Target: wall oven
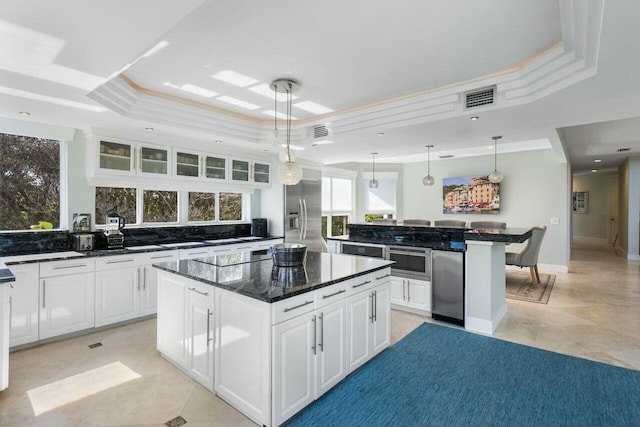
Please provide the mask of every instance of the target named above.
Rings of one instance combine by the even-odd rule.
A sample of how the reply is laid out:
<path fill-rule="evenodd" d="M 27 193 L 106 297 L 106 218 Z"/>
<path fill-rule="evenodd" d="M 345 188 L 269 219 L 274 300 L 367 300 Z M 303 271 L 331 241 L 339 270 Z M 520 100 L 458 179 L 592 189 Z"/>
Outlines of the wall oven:
<path fill-rule="evenodd" d="M 345 254 L 356 255 L 378 258 L 385 258 L 386 250 L 386 245 L 374 244 L 361 243 L 349 242 L 342 242 L 341 247 L 341 252 Z"/>
<path fill-rule="evenodd" d="M 429 281 L 431 278 L 431 249 L 414 247 L 398 246 L 387 246 L 386 259 L 396 262 L 391 267 L 391 275 L 396 276 Z"/>

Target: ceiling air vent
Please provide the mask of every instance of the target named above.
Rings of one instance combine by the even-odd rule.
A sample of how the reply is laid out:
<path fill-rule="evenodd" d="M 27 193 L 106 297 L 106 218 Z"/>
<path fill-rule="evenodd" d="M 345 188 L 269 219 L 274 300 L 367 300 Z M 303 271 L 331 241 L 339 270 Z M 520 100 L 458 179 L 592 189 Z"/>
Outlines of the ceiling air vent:
<path fill-rule="evenodd" d="M 631 148 L 621 148 L 616 150 L 618 152 L 626 152 L 631 151 Z"/>
<path fill-rule="evenodd" d="M 490 105 L 494 104 L 495 100 L 495 95 L 496 85 L 491 87 L 485 88 L 478 90 L 473 91 L 465 93 L 465 108 L 467 109 L 476 108 L 481 106 Z"/>
<path fill-rule="evenodd" d="M 441 159 L 445 159 L 452 158 L 455 156 L 451 155 L 440 155 L 439 158 Z"/>
<path fill-rule="evenodd" d="M 315 140 L 321 139 L 320 140 L 329 138 L 330 133 L 330 129 L 325 125 L 317 125 L 312 128 L 312 139 Z"/>

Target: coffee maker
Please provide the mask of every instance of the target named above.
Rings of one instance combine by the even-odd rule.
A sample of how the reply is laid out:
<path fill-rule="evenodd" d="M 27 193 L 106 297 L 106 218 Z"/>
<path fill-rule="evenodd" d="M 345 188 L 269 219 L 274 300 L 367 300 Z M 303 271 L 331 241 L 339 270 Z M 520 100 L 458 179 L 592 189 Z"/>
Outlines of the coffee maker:
<path fill-rule="evenodd" d="M 106 217 L 106 228 L 104 232 L 107 242 L 107 248 L 109 249 L 124 248 L 124 236 L 121 231 L 125 226 L 125 218 L 116 213 L 109 213 Z"/>

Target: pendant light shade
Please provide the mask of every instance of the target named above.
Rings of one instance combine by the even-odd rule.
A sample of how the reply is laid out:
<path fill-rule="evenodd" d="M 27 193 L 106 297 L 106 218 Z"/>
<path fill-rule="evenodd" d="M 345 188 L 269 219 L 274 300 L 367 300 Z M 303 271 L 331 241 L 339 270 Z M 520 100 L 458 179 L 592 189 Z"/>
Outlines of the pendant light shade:
<path fill-rule="evenodd" d="M 426 186 L 433 186 L 435 181 L 434 177 L 430 175 L 430 149 L 434 146 L 432 145 L 427 145 L 426 147 L 428 151 L 428 164 L 427 162 L 428 169 L 427 174 L 423 179 L 423 185 Z"/>
<path fill-rule="evenodd" d="M 300 86 L 296 81 L 288 79 L 279 79 L 272 82 L 270 86 L 274 93 L 274 130 L 270 137 L 271 142 L 278 144 L 280 140 L 284 137 L 277 127 L 277 93 L 286 93 L 286 106 L 287 110 L 286 115 L 286 151 L 280 155 L 281 163 L 277 171 L 278 178 L 281 183 L 285 185 L 295 185 L 300 182 L 303 176 L 303 171 L 301 166 L 295 162 L 295 158 L 290 151 L 291 129 L 291 118 L 292 92 Z"/>
<path fill-rule="evenodd" d="M 503 173 L 497 170 L 497 141 L 502 138 L 500 137 L 502 136 L 494 136 L 492 138 L 494 142 L 494 171 L 489 174 L 488 176 L 488 180 L 493 183 L 500 183 L 503 179 Z"/>
<path fill-rule="evenodd" d="M 371 153 L 372 157 L 372 178 L 369 182 L 369 188 L 374 189 L 378 188 L 379 184 L 378 180 L 376 179 L 375 178 L 375 156 L 379 153 L 373 152 L 375 153 Z"/>

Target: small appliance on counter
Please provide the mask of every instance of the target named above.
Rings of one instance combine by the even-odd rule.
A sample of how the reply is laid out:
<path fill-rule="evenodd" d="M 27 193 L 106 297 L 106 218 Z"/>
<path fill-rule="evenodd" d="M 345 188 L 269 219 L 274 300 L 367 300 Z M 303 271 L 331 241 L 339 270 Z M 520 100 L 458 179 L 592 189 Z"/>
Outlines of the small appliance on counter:
<path fill-rule="evenodd" d="M 107 249 L 119 249 L 124 247 L 124 236 L 121 231 L 125 226 L 125 218 L 121 216 L 116 213 L 111 213 L 106 215 L 106 228 L 104 234 L 106 238 L 107 244 Z"/>
<path fill-rule="evenodd" d="M 261 237 L 265 238 L 268 237 L 267 220 L 266 218 L 253 218 L 251 225 L 251 235 L 255 237 Z"/>
<path fill-rule="evenodd" d="M 72 249 L 78 251 L 89 251 L 94 249 L 95 243 L 95 236 L 92 234 L 73 234 L 72 237 Z"/>

